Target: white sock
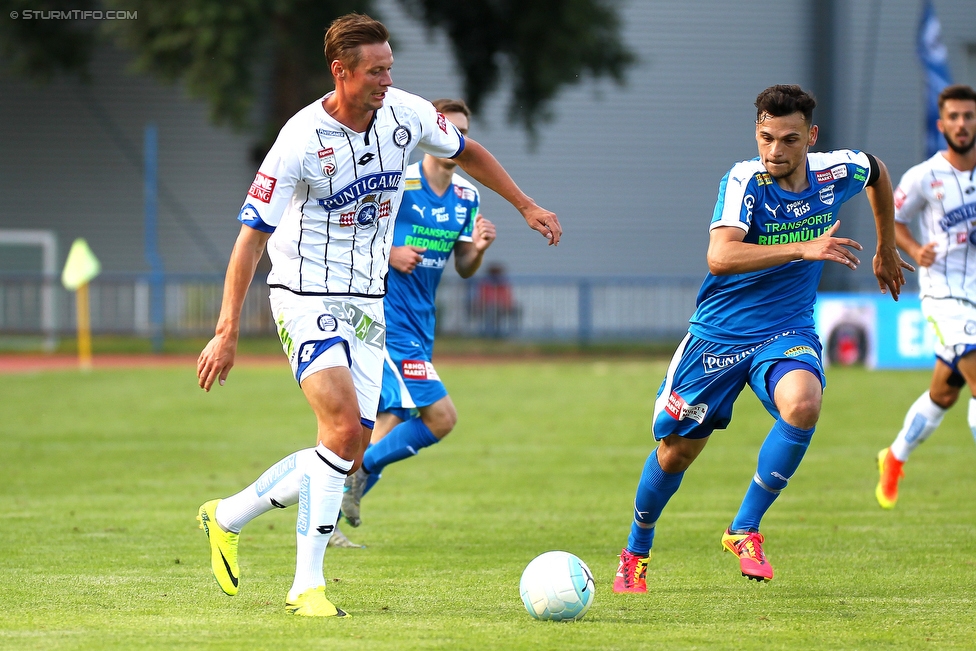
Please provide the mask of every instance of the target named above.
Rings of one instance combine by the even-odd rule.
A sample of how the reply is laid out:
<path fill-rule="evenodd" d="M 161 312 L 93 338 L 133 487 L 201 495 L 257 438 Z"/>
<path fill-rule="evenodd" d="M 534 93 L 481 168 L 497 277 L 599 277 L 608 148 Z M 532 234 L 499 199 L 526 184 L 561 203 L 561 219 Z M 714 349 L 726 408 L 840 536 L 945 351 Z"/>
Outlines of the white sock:
<path fill-rule="evenodd" d="M 216 518 L 218 523 L 224 530 L 239 533 L 242 527 L 255 518 L 273 508 L 285 508 L 298 502 L 300 482 L 311 459 L 320 464 L 314 448 L 308 448 L 294 453 L 275 464 L 267 470 L 252 484 L 235 495 L 221 500 L 216 509 Z"/>
<path fill-rule="evenodd" d="M 934 432 L 941 422 L 947 410 L 943 409 L 931 400 L 929 392 L 926 390 L 913 404 L 906 415 L 903 426 L 896 439 L 890 447 L 892 455 L 901 462 L 907 461 L 911 453 Z M 971 401 L 970 410 L 970 422 L 972 427 L 974 408 Z"/>
<path fill-rule="evenodd" d="M 336 526 L 346 477 L 353 464 L 353 460 L 345 460 L 320 444 L 314 450 L 315 458 L 309 460 L 301 479 L 298 501 L 299 506 L 296 528 L 297 550 L 296 575 L 288 595 L 288 601 L 293 600 L 308 589 L 324 585 L 323 562 L 327 544 Z"/>
<path fill-rule="evenodd" d="M 971 432 L 973 435 L 974 439 L 976 439 L 976 397 L 972 397 L 969 402 L 968 415 L 968 422 Z"/>

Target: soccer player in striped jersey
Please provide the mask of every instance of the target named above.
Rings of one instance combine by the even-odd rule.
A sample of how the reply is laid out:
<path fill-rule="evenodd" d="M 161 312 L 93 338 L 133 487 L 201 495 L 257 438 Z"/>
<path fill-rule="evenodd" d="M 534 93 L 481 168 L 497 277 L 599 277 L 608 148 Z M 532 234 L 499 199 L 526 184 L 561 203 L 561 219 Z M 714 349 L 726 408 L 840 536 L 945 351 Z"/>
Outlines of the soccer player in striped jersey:
<path fill-rule="evenodd" d="M 422 449 L 437 443 L 451 432 L 457 421 L 456 409 L 432 362 L 435 327 L 435 300 L 437 287 L 449 258 L 453 251 L 455 268 L 462 277 L 469 278 L 477 271 L 496 234 L 494 225 L 479 214 L 480 195 L 473 185 L 455 172 L 456 164 L 453 160 L 426 154 L 422 161 L 408 167 L 405 194 L 396 222 L 385 306 L 388 322 L 386 359 L 378 416 L 372 437 L 373 445 L 366 450 L 362 466 L 347 479 L 341 512 L 352 526 L 360 526 L 360 499 L 378 480 L 384 467 L 417 454 Z M 462 100 L 441 99 L 432 103 L 463 135 L 467 135 L 470 111 Z"/>
<path fill-rule="evenodd" d="M 275 464 L 248 487 L 229 498 L 207 501 L 197 515 L 211 545 L 211 568 L 220 588 L 232 596 L 239 590 L 238 540 L 241 527 L 268 510 L 298 504 L 296 576 L 286 598 L 286 612 L 306 616 L 344 616 L 324 595 L 323 555 L 337 521 L 345 478 L 359 467 L 374 424 L 382 377 L 385 330 L 383 303 L 393 235 L 392 223 L 401 201 L 409 155 L 417 147 L 433 155 L 452 158 L 470 175 L 514 205 L 532 227 L 554 245 L 560 240 L 561 228 L 557 216 L 533 203 L 484 147 L 465 137 L 424 99 L 391 87 L 393 58 L 386 26 L 362 14 L 349 14 L 334 20 L 325 37 L 325 51 L 336 89 L 305 108 L 286 123 L 258 171 L 238 218 L 243 223 L 229 262 L 216 334 L 198 358 L 198 384 L 208 392 L 215 382 L 224 383 L 235 361 L 242 303 L 265 247 L 273 264 L 269 277 L 272 313 L 293 372 L 317 419 L 317 446 L 298 451 Z"/>
<path fill-rule="evenodd" d="M 755 133 L 760 157 L 735 164 L 722 180 L 711 224 L 707 259 L 709 272 L 701 288 L 689 331 L 674 354 L 655 403 L 652 430 L 659 446 L 649 454 L 637 487 L 630 537 L 622 552 L 614 584 L 614 592 L 646 592 L 646 570 L 659 516 L 714 430 L 726 428 L 731 421 L 733 404 L 747 383 L 776 421 L 759 451 L 758 466 L 739 509 L 721 540 L 723 548 L 737 555 L 742 576 L 759 581 L 769 581 L 774 573 L 763 551 L 760 520 L 794 474 L 808 446 L 820 413 L 824 382 L 820 342 L 814 329 L 813 310 L 824 261 L 855 267 L 860 263 L 851 249 L 863 248 L 855 241 L 838 235 L 838 207 L 865 188 L 874 216 L 879 241 L 873 267 L 881 290 L 896 299 L 904 282 L 903 268 L 912 269 L 900 259 L 895 244 L 892 190 L 887 170 L 875 156 L 852 150 L 810 153 L 819 132 L 811 120 L 816 100 L 796 85 L 779 85 L 758 94 Z"/>
<path fill-rule="evenodd" d="M 976 183 L 976 90 L 966 85 L 951 85 L 940 93 L 938 127 L 945 137 L 948 148 L 906 171 L 895 192 L 896 243 L 920 265 L 919 282 L 923 313 L 936 330 L 935 365 L 929 388 L 911 406 L 893 443 L 878 453 L 877 461 L 880 477 L 875 493 L 881 508 L 893 509 L 898 499 L 898 483 L 903 474 L 903 466 L 912 452 L 936 430 L 947 411 L 958 399 L 962 387 L 968 384 L 971 395 L 968 411 L 969 427 L 976 438 L 976 343 Z M 909 226 L 917 220 L 923 242 L 916 240 Z"/>

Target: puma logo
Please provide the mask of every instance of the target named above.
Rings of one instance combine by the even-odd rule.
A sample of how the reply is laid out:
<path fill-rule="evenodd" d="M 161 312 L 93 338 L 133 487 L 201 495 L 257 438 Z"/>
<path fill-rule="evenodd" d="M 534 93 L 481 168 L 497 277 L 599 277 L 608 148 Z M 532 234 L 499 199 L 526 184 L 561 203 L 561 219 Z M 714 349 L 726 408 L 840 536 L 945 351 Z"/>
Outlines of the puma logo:
<path fill-rule="evenodd" d="M 412 208 L 420 214 L 421 218 L 421 219 L 425 219 L 425 211 L 426 207 L 422 207 L 417 205 L 418 204 L 414 204 L 413 203 Z"/>
<path fill-rule="evenodd" d="M 773 218 L 777 217 L 776 213 L 780 208 L 781 207 L 778 203 L 774 208 L 769 207 L 768 203 L 763 203 L 765 208 L 770 214 Z"/>

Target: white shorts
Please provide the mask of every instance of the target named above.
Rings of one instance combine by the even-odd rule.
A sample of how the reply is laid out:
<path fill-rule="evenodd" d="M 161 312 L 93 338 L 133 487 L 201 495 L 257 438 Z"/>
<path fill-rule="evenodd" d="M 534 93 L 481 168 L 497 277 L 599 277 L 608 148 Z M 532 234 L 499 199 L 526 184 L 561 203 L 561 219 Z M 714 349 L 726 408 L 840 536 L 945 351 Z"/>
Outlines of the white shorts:
<path fill-rule="evenodd" d="M 271 309 L 285 353 L 288 357 L 294 375 L 299 384 L 311 374 L 329 368 L 343 366 L 350 368 L 357 393 L 361 417 L 370 428 L 375 420 L 382 382 L 386 331 L 382 299 L 369 299 L 353 297 L 309 296 L 298 295 L 280 288 L 271 288 L 270 293 Z"/>
<path fill-rule="evenodd" d="M 934 351 L 937 356 L 953 368 L 959 357 L 960 357 L 976 346 L 976 305 L 967 301 L 946 298 L 942 299 L 926 297 L 921 300 L 923 314 L 935 330 L 936 340 Z"/>

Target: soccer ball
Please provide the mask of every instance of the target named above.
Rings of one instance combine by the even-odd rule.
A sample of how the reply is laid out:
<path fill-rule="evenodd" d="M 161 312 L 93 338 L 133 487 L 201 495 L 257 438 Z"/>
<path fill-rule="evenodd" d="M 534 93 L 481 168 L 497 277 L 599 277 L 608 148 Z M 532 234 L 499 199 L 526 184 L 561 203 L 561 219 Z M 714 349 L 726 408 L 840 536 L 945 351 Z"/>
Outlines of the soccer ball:
<path fill-rule="evenodd" d="M 586 564 L 573 554 L 563 551 L 549 551 L 538 556 L 529 563 L 522 574 L 519 587 L 522 600 L 527 611 L 535 619 L 558 621 L 579 620 L 586 614 L 592 604 L 595 592 L 593 576 Z"/>

